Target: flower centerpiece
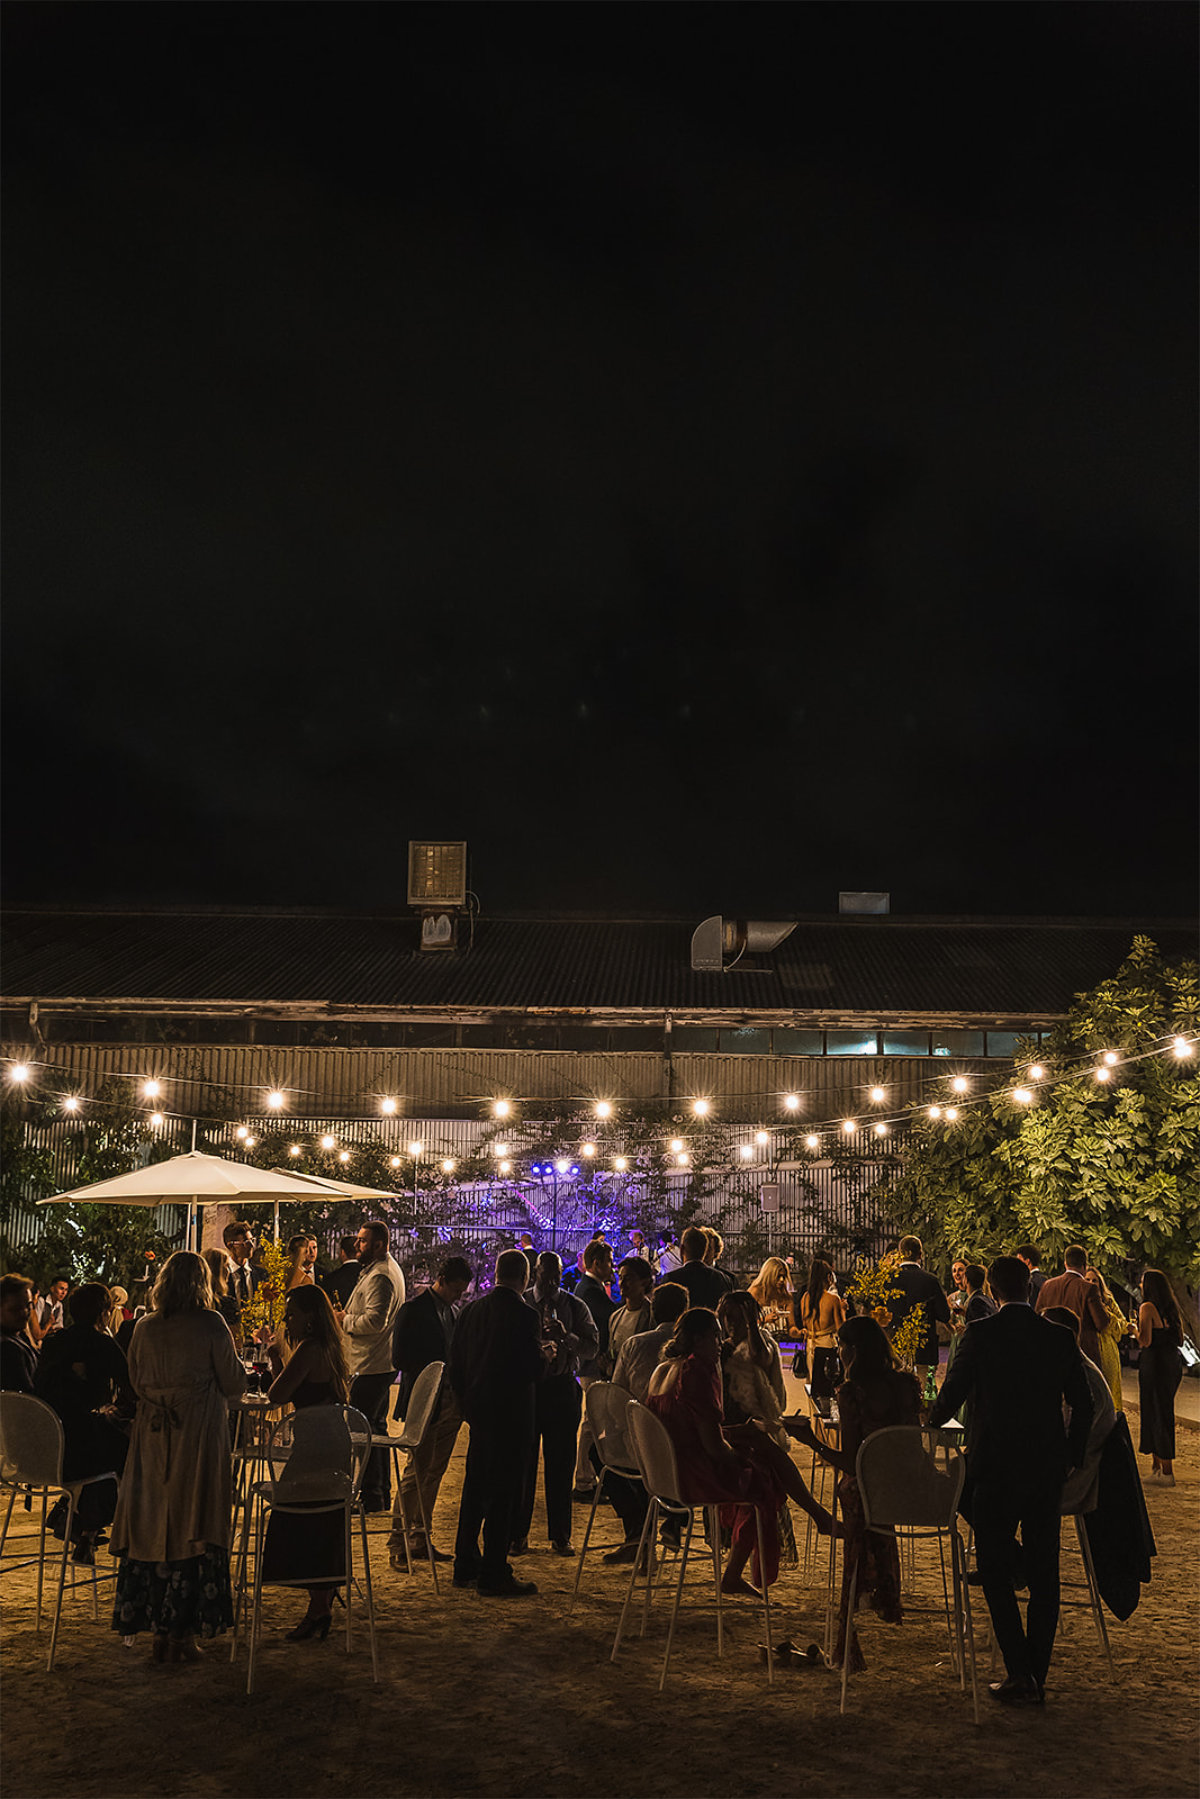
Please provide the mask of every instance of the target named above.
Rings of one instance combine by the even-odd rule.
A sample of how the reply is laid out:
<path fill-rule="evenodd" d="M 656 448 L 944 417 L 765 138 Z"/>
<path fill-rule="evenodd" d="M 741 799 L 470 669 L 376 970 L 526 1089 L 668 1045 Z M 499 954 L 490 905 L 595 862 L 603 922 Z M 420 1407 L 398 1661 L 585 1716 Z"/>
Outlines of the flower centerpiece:
<path fill-rule="evenodd" d="M 260 1240 L 257 1256 L 257 1265 L 265 1275 L 241 1309 L 241 1324 L 244 1339 L 265 1342 L 270 1335 L 281 1335 L 290 1262 L 285 1246 L 280 1241 L 264 1237 Z"/>
<path fill-rule="evenodd" d="M 922 1308 L 917 1307 L 893 1329 L 891 1301 L 904 1298 L 903 1290 L 894 1283 L 895 1255 L 882 1257 L 876 1264 L 865 1258 L 857 1263 L 854 1278 L 847 1288 L 847 1295 L 853 1299 L 857 1308 L 875 1319 L 887 1333 L 893 1349 L 902 1366 L 912 1371 L 924 1332 L 924 1316 Z"/>

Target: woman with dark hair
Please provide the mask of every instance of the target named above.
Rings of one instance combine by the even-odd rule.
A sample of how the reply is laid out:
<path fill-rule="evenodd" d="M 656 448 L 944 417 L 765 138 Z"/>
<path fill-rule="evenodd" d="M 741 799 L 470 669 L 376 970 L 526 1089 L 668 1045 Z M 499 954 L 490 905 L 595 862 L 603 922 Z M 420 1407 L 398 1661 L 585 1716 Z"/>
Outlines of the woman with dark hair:
<path fill-rule="evenodd" d="M 721 1523 L 732 1530 L 732 1544 L 721 1582 L 724 1593 L 756 1593 L 742 1575 L 752 1553 L 757 1561 L 756 1507 L 762 1515 L 766 1568 L 756 1568 L 760 1583 L 770 1584 L 777 1577 L 779 1551 L 776 1517 L 785 1495 L 794 1498 L 825 1534 L 834 1527 L 830 1514 L 813 1500 L 793 1460 L 752 1423 L 724 1430 L 720 1369 L 722 1329 L 715 1312 L 694 1306 L 682 1315 L 650 1381 L 648 1407 L 663 1421 L 674 1447 L 683 1497 L 693 1505 L 719 1504 L 722 1508 Z"/>
<path fill-rule="evenodd" d="M 1149 1484 L 1174 1487 L 1175 1428 L 1174 1401 L 1183 1374 L 1183 1327 L 1180 1311 L 1164 1272 L 1153 1268 L 1145 1270 L 1142 1280 L 1142 1303 L 1138 1312 L 1140 1437 L 1139 1451 L 1152 1457 L 1152 1472 L 1146 1477 Z"/>
<path fill-rule="evenodd" d="M 318 1255 L 318 1245 L 316 1240 L 307 1234 L 294 1235 L 288 1242 L 287 1249 L 290 1262 L 284 1291 L 291 1291 L 299 1287 L 315 1284 L 315 1267 Z"/>
<path fill-rule="evenodd" d="M 964 1267 L 965 1290 L 968 1296 L 962 1312 L 964 1324 L 968 1325 L 993 1315 L 998 1309 L 996 1303 L 986 1291 L 986 1270 L 981 1264 L 971 1263 Z"/>
<path fill-rule="evenodd" d="M 808 1282 L 800 1301 L 800 1322 L 807 1338 L 811 1395 L 815 1401 L 832 1399 L 840 1374 L 837 1347 L 837 1334 L 846 1316 L 844 1301 L 836 1291 L 834 1271 L 828 1262 L 815 1257 L 810 1268 Z"/>
<path fill-rule="evenodd" d="M 868 1534 L 855 1473 L 858 1452 L 863 1442 L 876 1431 L 895 1426 L 919 1426 L 921 1419 L 921 1389 L 914 1375 L 899 1370 L 884 1331 L 872 1317 L 856 1315 L 841 1325 L 838 1341 L 846 1377 L 837 1394 L 840 1416 L 840 1447 L 834 1450 L 814 1435 L 810 1420 L 798 1417 L 783 1420 L 788 1431 L 839 1471 L 838 1494 L 843 1513 L 845 1546 L 836 1662 L 842 1662 L 849 1630 L 850 1669 L 856 1672 L 866 1667 L 857 1635 L 849 1618 L 849 1591 L 853 1569 L 858 1566 L 858 1600 L 868 1599 L 873 1609 L 888 1622 L 902 1623 L 898 1556 L 894 1535 Z"/>
<path fill-rule="evenodd" d="M 93 1478 L 106 1474 L 119 1476 L 126 1463 L 129 1435 L 117 1422 L 118 1402 L 130 1400 L 126 1358 L 106 1328 L 113 1305 L 108 1287 L 91 1281 L 72 1290 L 66 1303 L 70 1325 L 47 1338 L 40 1353 L 33 1392 L 51 1406 L 62 1422 L 64 1438 L 64 1479 L 91 1483 L 82 1489 L 72 1528 L 73 1560 L 93 1566 L 95 1541 L 101 1528 L 112 1520 L 117 1498 L 116 1480 L 107 1483 Z M 65 1530 L 67 1502 L 60 1499 L 48 1516 L 49 1527 L 61 1538 Z"/>
<path fill-rule="evenodd" d="M 213 1309 L 209 1268 L 201 1256 L 182 1250 L 168 1257 L 153 1289 L 150 1312 L 135 1324 L 129 1351 L 129 1374 L 138 1402 L 129 1459 L 113 1526 L 113 1553 L 120 1558 L 112 1626 L 124 1637 L 151 1630 L 154 1661 L 193 1662 L 199 1659 L 195 1636 L 212 1637 L 233 1624 L 229 1561 L 232 1490 L 227 1400 L 245 1392 L 245 1374 L 226 1323 Z"/>
<path fill-rule="evenodd" d="M 224 1318 L 236 1342 L 240 1334 L 240 1306 L 229 1285 L 227 1257 L 223 1251 L 210 1247 L 201 1252 L 209 1270 L 214 1308 Z"/>
<path fill-rule="evenodd" d="M 779 1422 L 786 1408 L 786 1390 L 778 1347 L 763 1329 L 761 1307 L 750 1292 L 736 1289 L 719 1300 L 716 1313 L 727 1337 L 722 1354 L 722 1366 L 725 1418 L 732 1424 L 757 1421 L 786 1452 L 788 1435 Z"/>
<path fill-rule="evenodd" d="M 300 1285 L 286 1294 L 283 1333 L 290 1354 L 285 1364 L 279 1348 L 272 1343 L 267 1350 L 275 1377 L 267 1397 L 271 1405 L 291 1404 L 296 1410 L 327 1404 L 346 1405 L 350 1388 L 345 1340 L 327 1295 L 320 1287 Z M 298 1571 L 321 1564 L 344 1573 L 344 1527 L 341 1512 L 322 1512 L 307 1518 L 298 1514 L 271 1513 L 264 1548 L 263 1581 L 267 1584 L 294 1584 Z M 341 1580 L 332 1579 L 327 1583 L 307 1586 L 308 1608 L 302 1621 L 287 1635 L 288 1641 L 324 1640 L 329 1631 L 334 1594 Z"/>

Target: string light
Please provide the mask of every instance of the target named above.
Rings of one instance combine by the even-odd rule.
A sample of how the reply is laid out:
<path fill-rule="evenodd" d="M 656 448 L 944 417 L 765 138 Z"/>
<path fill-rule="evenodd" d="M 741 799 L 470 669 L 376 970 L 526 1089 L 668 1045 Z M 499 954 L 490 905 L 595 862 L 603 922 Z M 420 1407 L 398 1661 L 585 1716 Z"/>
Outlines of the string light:
<path fill-rule="evenodd" d="M 414 1158 L 419 1158 L 423 1151 L 423 1144 L 419 1141 L 411 1141 L 407 1146 L 409 1155 Z"/>
<path fill-rule="evenodd" d="M 874 1127 L 874 1135 L 881 1137 L 885 1136 L 889 1133 L 889 1128 L 887 1124 L 883 1122 L 877 1122 Z"/>
<path fill-rule="evenodd" d="M 493 1112 L 496 1118 L 501 1119 L 507 1118 L 510 1114 L 511 1108 L 510 1102 L 505 1099 L 499 1099 L 494 1102 Z"/>
<path fill-rule="evenodd" d="M 493 1145 L 493 1154 L 498 1157 L 504 1157 L 508 1155 L 510 1146 L 506 1143 L 498 1143 Z"/>
<path fill-rule="evenodd" d="M 1032 1092 L 1028 1089 L 1023 1087 L 1019 1087 L 1013 1090 L 1012 1099 L 1017 1103 L 1021 1105 L 1028 1105 L 1032 1102 L 1033 1096 Z"/>
<path fill-rule="evenodd" d="M 69 1113 L 77 1113 L 80 1109 L 80 1102 L 78 1098 L 74 1096 L 67 1096 L 63 1102 L 63 1109 Z"/>
<path fill-rule="evenodd" d="M 1029 1077 L 1035 1081 L 1039 1081 L 1044 1078 L 1045 1070 L 1043 1066 L 1036 1064 L 1029 1069 Z"/>
<path fill-rule="evenodd" d="M 339 1163 L 344 1165 L 350 1163 L 351 1157 L 349 1150 L 341 1150 L 338 1156 Z"/>
<path fill-rule="evenodd" d="M 270 1090 L 266 1097 L 266 1103 L 269 1109 L 276 1110 L 281 1110 L 285 1103 L 285 1097 L 282 1091 L 276 1090 Z"/>
<path fill-rule="evenodd" d="M 326 1151 L 332 1151 L 336 1146 L 336 1139 L 331 1135 L 327 1134 L 320 1137 L 320 1147 Z"/>
<path fill-rule="evenodd" d="M 693 1102 L 693 1111 L 696 1116 L 701 1117 L 707 1116 L 710 1110 L 710 1103 L 707 1099 L 699 1098 Z"/>
<path fill-rule="evenodd" d="M 966 1093 L 969 1088 L 969 1083 L 966 1077 L 959 1075 L 953 1078 L 951 1085 L 954 1092 L 961 1094 Z"/>
<path fill-rule="evenodd" d="M 753 1155 L 753 1147 L 747 1143 L 740 1146 L 740 1155 L 742 1159 L 749 1160 Z"/>
<path fill-rule="evenodd" d="M 1108 1067 L 1116 1066 L 1120 1059 L 1117 1053 L 1110 1051 L 1106 1051 L 1103 1056 L 1103 1061 Z"/>
<path fill-rule="evenodd" d="M 959 1116 L 958 1108 L 948 1107 L 945 1112 L 945 1117 L 947 1121 L 952 1123 L 957 1121 Z"/>
<path fill-rule="evenodd" d="M 389 1096 L 383 1098 L 380 1103 L 380 1110 L 382 1115 L 387 1116 L 393 1116 L 397 1111 L 397 1102 L 395 1098 Z"/>
<path fill-rule="evenodd" d="M 581 1144 L 581 1153 L 586 1158 L 593 1158 L 596 1154 L 596 1143 L 588 1141 Z"/>
<path fill-rule="evenodd" d="M 937 1120 L 941 1118 L 942 1114 L 941 1106 L 933 1105 L 928 1108 L 928 1117 L 933 1120 Z"/>
<path fill-rule="evenodd" d="M 247 1136 L 245 1140 L 245 1148 L 250 1149 L 256 1146 L 257 1140 L 254 1136 Z M 163 1120 L 163 1114 L 157 1113 L 152 1116 L 151 1123 L 161 1124 Z"/>
<path fill-rule="evenodd" d="M 1094 1077 L 1096 1081 L 1103 1084 L 1108 1082 L 1112 1079 L 1111 1070 L 1109 1066 L 1103 1064 L 1094 1069 Z"/>
<path fill-rule="evenodd" d="M 153 1099 L 159 1097 L 162 1091 L 161 1084 L 157 1079 L 150 1079 L 145 1082 L 142 1087 L 142 1096 L 148 1099 Z"/>
<path fill-rule="evenodd" d="M 676 1137 L 671 1139 L 668 1146 L 671 1152 L 677 1154 L 683 1150 L 683 1144 L 680 1138 Z"/>
<path fill-rule="evenodd" d="M 688 1153 L 684 1152 L 677 1155 L 675 1159 L 677 1164 L 681 1167 L 689 1165 L 689 1158 Z"/>
<path fill-rule="evenodd" d="M 15 1084 L 24 1084 L 29 1081 L 31 1074 L 29 1066 L 23 1063 L 16 1063 L 10 1070 L 10 1077 Z"/>
<path fill-rule="evenodd" d="M 394 1155 L 389 1158 L 389 1165 L 394 1169 L 400 1168 L 402 1164 L 402 1158 L 398 1155 Z"/>
<path fill-rule="evenodd" d="M 295 1158 L 299 1157 L 302 1153 L 299 1145 L 294 1144 L 289 1147 L 288 1153 L 290 1157 Z"/>
<path fill-rule="evenodd" d="M 155 1112 L 150 1115 L 149 1121 L 152 1127 L 159 1128 L 165 1123 L 164 1116 L 161 1112 Z M 249 1138 L 247 1146 L 251 1146 L 254 1140 Z"/>
<path fill-rule="evenodd" d="M 874 1086 L 870 1092 L 870 1098 L 873 1103 L 882 1103 L 886 1097 L 886 1090 L 881 1086 Z"/>
<path fill-rule="evenodd" d="M 555 1162 L 554 1166 L 557 1173 L 561 1176 L 566 1175 L 569 1171 L 569 1162 L 565 1159 L 560 1159 Z"/>
<path fill-rule="evenodd" d="M 596 1103 L 595 1108 L 595 1116 L 599 1119 L 606 1119 L 610 1117 L 613 1109 L 611 1103 L 605 1100 L 601 1100 Z"/>
<path fill-rule="evenodd" d="M 755 1143 L 760 1147 L 764 1147 L 768 1145 L 770 1141 L 769 1133 L 764 1130 L 759 1130 L 755 1135 Z"/>
<path fill-rule="evenodd" d="M 248 1127 L 241 1125 L 235 1129 L 235 1137 L 239 1140 L 245 1140 L 248 1136 Z"/>
<path fill-rule="evenodd" d="M 816 1134 L 810 1134 L 805 1137 L 805 1146 L 811 1150 L 816 1150 L 819 1148 L 820 1140 Z"/>
<path fill-rule="evenodd" d="M 626 1157 L 622 1156 L 617 1156 L 614 1161 L 614 1167 L 617 1172 L 624 1172 L 628 1167 L 628 1161 Z"/>
<path fill-rule="evenodd" d="M 854 1133 L 857 1129 L 856 1122 L 852 1119 L 848 1118 L 843 1120 L 841 1128 L 843 1132 L 848 1135 Z"/>
<path fill-rule="evenodd" d="M 1185 1037 L 1177 1036 L 1173 1043 L 1173 1052 L 1175 1056 L 1182 1059 L 1190 1057 L 1194 1052 L 1194 1046 Z"/>
<path fill-rule="evenodd" d="M 442 1173 L 450 1174 L 455 1170 L 456 1164 L 453 1158 L 442 1159 L 441 1166 Z"/>
<path fill-rule="evenodd" d="M 502 1160 L 499 1164 L 499 1171 L 502 1175 L 506 1175 L 510 1174 L 512 1165 L 509 1160 Z"/>
<path fill-rule="evenodd" d="M 799 1097 L 795 1094 L 787 1094 L 784 1099 L 784 1105 L 787 1110 L 794 1111 L 798 1109 L 800 1104 Z"/>

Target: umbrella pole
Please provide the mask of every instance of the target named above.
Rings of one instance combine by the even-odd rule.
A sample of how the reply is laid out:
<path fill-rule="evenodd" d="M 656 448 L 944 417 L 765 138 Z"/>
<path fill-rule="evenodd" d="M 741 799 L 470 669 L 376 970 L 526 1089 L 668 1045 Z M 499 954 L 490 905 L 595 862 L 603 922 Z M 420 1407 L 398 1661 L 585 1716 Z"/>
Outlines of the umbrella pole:
<path fill-rule="evenodd" d="M 194 1248 L 194 1225 L 196 1202 L 193 1196 L 188 1203 L 186 1247 L 190 1250 Z"/>
<path fill-rule="evenodd" d="M 280 1227 L 279 1204 L 278 1200 L 276 1200 L 273 1207 L 274 1217 L 274 1238 L 277 1243 L 280 1239 Z"/>

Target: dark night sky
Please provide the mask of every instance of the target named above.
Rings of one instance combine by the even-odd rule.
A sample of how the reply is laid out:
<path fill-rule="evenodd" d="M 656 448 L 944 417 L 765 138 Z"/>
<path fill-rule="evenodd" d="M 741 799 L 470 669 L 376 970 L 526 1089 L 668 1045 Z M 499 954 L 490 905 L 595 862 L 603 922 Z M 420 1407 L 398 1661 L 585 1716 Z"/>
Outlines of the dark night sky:
<path fill-rule="evenodd" d="M 484 909 L 557 906 L 693 913 L 831 910 L 840 887 L 889 887 L 897 912 L 1183 913 L 1196 903 L 1195 9 L 1182 5 L 774 6 L 26 5 L 6 6 L 6 891 L 9 899 L 403 905 L 407 838 L 466 836 Z"/>

